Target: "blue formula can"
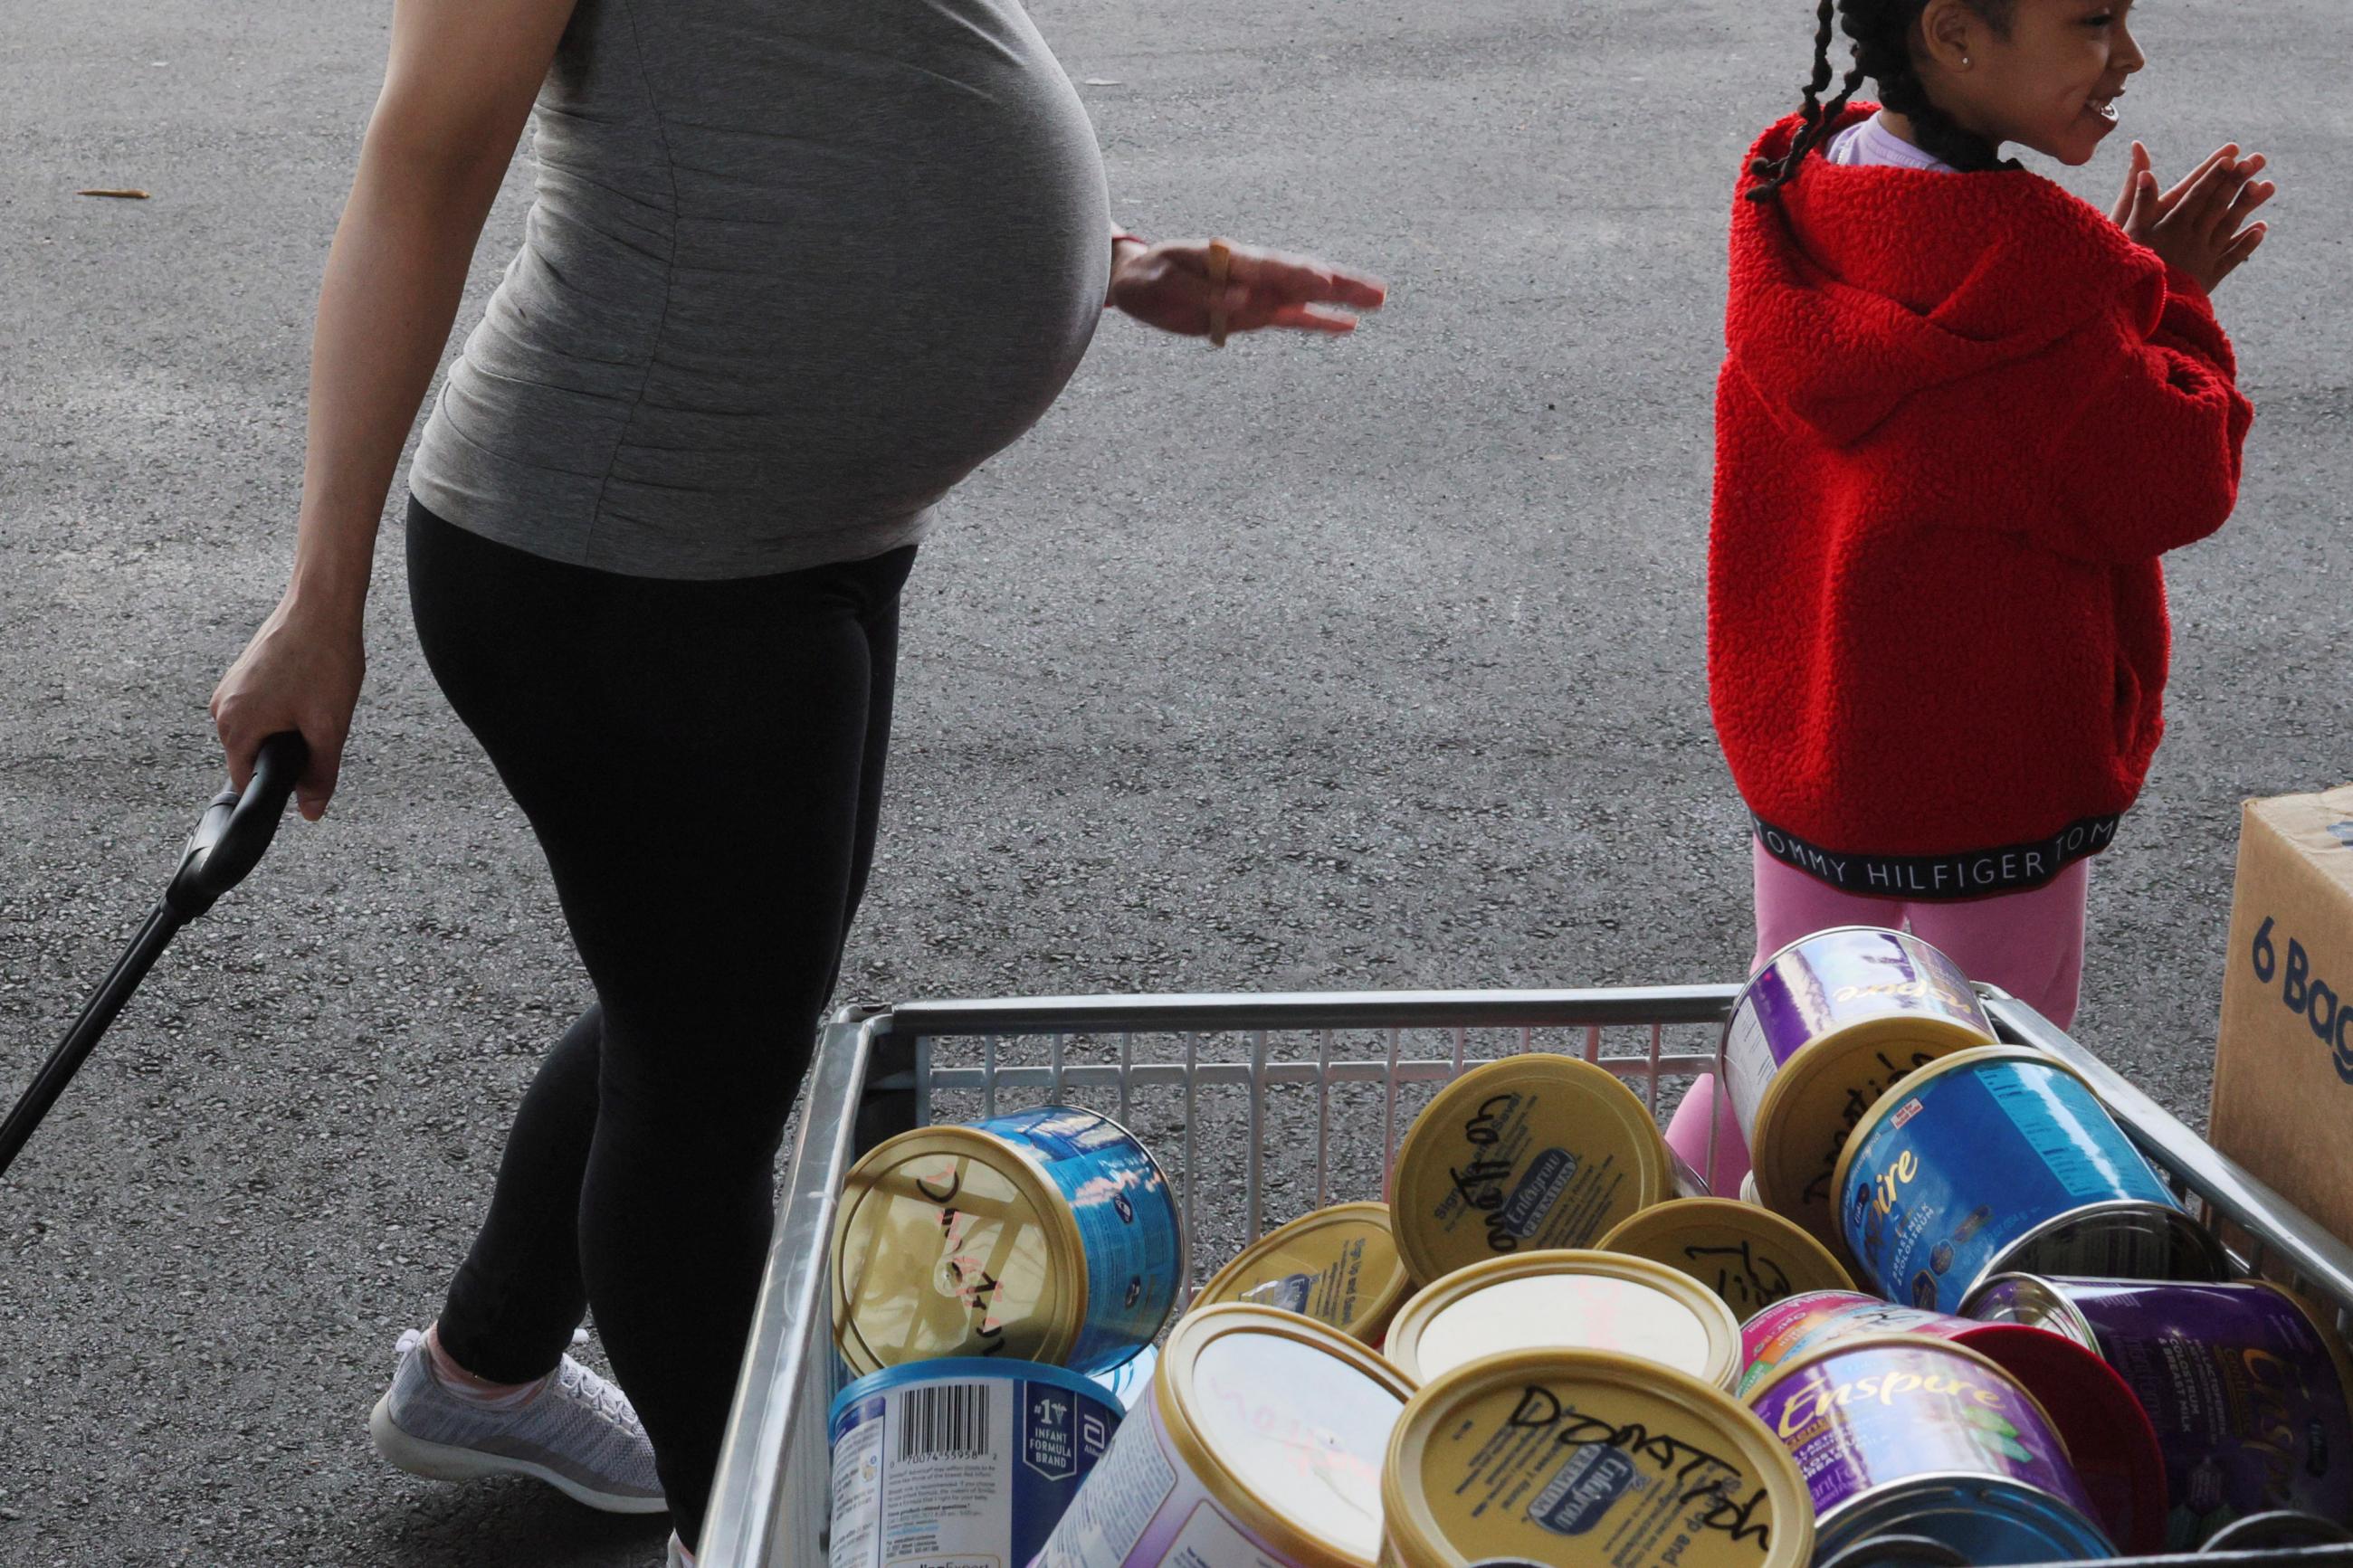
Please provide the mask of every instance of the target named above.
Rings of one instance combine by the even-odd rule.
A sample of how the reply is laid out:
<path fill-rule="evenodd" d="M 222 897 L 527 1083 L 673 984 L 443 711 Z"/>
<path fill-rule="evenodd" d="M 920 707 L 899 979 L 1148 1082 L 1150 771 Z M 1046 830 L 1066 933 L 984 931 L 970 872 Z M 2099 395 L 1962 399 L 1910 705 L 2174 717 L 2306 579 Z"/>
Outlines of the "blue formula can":
<path fill-rule="evenodd" d="M 1121 1124 L 1094 1111 L 1046 1106 L 965 1126 L 925 1127 L 885 1142 L 859 1162 L 846 1178 L 831 1247 L 835 1332 L 839 1353 L 853 1373 L 950 1356 L 1001 1356 L 1093 1373 L 1118 1367 L 1152 1342 L 1171 1313 L 1186 1277 L 1186 1244 L 1167 1180 L 1152 1155 Z"/>
<path fill-rule="evenodd" d="M 828 1568 L 878 1568 L 903 1563 L 1019 1568 L 1036 1555 L 1104 1451 L 1123 1415 L 1118 1405 L 1099 1385 L 1063 1368 L 1013 1361 L 955 1358 L 894 1368 L 860 1379 L 835 1398 L 829 1411 L 832 1506 Z"/>
<path fill-rule="evenodd" d="M 1843 1240 L 1860 1265 L 1859 1278 L 1888 1300 L 1951 1315 L 1977 1286 L 1999 1272 L 2036 1271 L 2147 1279 L 2212 1280 L 2221 1274 L 2221 1257 L 2212 1238 L 2187 1214 L 2080 1077 L 2063 1064 L 2030 1047 L 1993 1047 L 1946 1056 L 1902 1079 L 1866 1113 L 1842 1152 L 1833 1179 Z"/>

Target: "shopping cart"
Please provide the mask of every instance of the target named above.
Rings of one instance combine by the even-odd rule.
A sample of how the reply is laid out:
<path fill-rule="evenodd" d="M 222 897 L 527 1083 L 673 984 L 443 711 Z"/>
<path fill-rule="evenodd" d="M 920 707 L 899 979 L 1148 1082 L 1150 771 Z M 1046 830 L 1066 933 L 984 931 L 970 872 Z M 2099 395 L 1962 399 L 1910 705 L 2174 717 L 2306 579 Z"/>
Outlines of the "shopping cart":
<path fill-rule="evenodd" d="M 1533 1049 L 1580 1055 L 1617 1073 L 1659 1110 L 1693 1075 L 1715 1069 L 1717 1046 L 1736 985 L 1586 990 L 996 999 L 844 1009 L 822 1030 L 787 1169 L 776 1231 L 701 1546 L 703 1568 L 819 1568 L 829 1505 L 827 1407 L 833 1379 L 827 1251 L 844 1173 L 860 1152 L 900 1130 L 1050 1102 L 1093 1107 L 1130 1125 L 1168 1168 L 1193 1244 L 1187 1291 L 1270 1225 L 1328 1203 L 1376 1194 L 1412 1112 L 1443 1082 L 1477 1061 Z M 2176 1190 L 2222 1236 L 2240 1266 L 2288 1284 L 2335 1310 L 2339 1333 L 2353 1326 L 2353 1251 L 2250 1176 L 2028 1006 L 1987 988 L 1988 1009 L 2005 1038 L 2041 1048 L 2081 1069 Z M 2201 1568 L 2272 1563 L 2353 1568 L 2353 1546 L 2119 1561 Z"/>

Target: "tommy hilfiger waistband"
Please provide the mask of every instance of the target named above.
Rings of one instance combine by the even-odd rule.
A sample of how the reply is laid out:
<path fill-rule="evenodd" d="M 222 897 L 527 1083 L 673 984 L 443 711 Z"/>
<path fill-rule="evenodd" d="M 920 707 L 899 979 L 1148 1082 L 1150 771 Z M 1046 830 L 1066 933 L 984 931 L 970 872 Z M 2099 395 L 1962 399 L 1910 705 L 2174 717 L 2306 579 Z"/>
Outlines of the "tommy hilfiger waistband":
<path fill-rule="evenodd" d="M 1942 855 L 1864 854 L 1825 849 L 1752 816 L 1757 839 L 1773 857 L 1842 890 L 1863 896 L 1932 901 L 1978 898 L 2031 889 L 2047 884 L 2072 862 L 2100 852 L 2112 842 L 2120 816 L 2086 817 L 2042 840 Z"/>

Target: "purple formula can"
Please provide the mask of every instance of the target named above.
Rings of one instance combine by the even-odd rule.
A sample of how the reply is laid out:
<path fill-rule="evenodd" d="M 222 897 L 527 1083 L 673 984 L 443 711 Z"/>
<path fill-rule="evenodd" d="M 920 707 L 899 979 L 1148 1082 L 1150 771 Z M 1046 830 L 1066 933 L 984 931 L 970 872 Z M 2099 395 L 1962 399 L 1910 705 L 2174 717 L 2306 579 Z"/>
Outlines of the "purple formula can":
<path fill-rule="evenodd" d="M 2237 1519 L 2288 1508 L 2338 1521 L 2353 1519 L 2353 1374 L 2343 1346 L 2285 1292 L 2265 1283 L 2172 1284 L 2009 1275 L 1989 1281 L 1967 1303 L 1969 1315 L 1990 1321 L 2024 1323 L 2065 1334 L 2097 1352 L 2129 1384 L 2155 1426 L 2168 1476 L 2168 1549 L 2188 1550 Z"/>
<path fill-rule="evenodd" d="M 1733 1005 L 1721 1047 L 1720 1089 L 1730 1100 L 1751 1158 L 1759 1202 L 1837 1247 L 1833 1166 L 1852 1129 L 1879 1097 L 1916 1068 L 1951 1052 L 1997 1043 L 1994 1028 L 1966 976 L 1940 952 L 1905 932 L 1850 926 L 1814 933 L 1780 951 L 1757 972 Z"/>
<path fill-rule="evenodd" d="M 1810 1489 L 1817 1517 L 1816 1559 L 1831 1558 L 1864 1541 L 1891 1535 L 1940 1542 L 1978 1565 L 2108 1557 L 2114 1552 L 2052 1421 L 2031 1395 L 1986 1357 L 1950 1342 L 1907 1335 L 1881 1335 L 1841 1341 L 1790 1362 L 1747 1396 L 1751 1410 L 1788 1447 Z"/>

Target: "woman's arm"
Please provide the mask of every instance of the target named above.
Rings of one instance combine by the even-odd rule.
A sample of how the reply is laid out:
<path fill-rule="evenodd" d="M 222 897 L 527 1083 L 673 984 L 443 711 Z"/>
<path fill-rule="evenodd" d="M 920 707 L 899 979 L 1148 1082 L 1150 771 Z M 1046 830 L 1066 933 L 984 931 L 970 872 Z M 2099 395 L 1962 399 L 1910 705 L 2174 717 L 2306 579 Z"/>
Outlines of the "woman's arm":
<path fill-rule="evenodd" d="M 1151 244 L 1115 227 L 1109 305 L 1172 334 L 1216 336 L 1271 327 L 1331 333 L 1352 332 L 1357 321 L 1348 311 L 1377 310 L 1386 300 L 1386 286 L 1377 279 L 1315 259 L 1220 241 Z M 1226 275 L 1222 290 L 1212 279 L 1219 269 Z"/>
<path fill-rule="evenodd" d="M 1112 226 L 1112 252 L 1110 272 L 1111 284 L 1115 285 L 1125 265 L 1150 249 L 1150 241 L 1124 228 L 1114 222 Z M 1113 288 L 1107 285 L 1104 308 L 1112 308 L 1116 302 Z"/>
<path fill-rule="evenodd" d="M 234 783 L 244 786 L 259 741 L 278 730 L 300 729 L 311 747 L 311 763 L 296 797 L 305 817 L 318 819 L 332 790 L 364 667 L 359 630 L 380 516 L 398 458 L 450 330 L 475 246 L 575 0 L 396 0 L 385 80 L 363 142 L 357 173 L 325 267 L 313 342 L 307 445 L 292 572 L 283 598 L 219 685 L 211 705 Z"/>

